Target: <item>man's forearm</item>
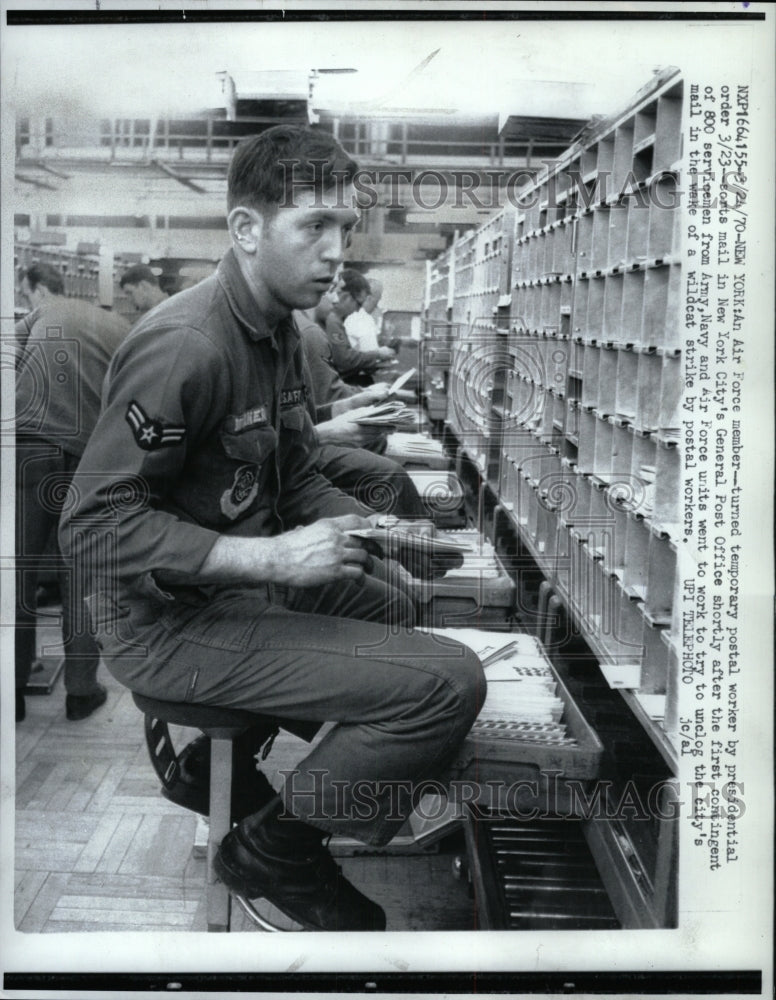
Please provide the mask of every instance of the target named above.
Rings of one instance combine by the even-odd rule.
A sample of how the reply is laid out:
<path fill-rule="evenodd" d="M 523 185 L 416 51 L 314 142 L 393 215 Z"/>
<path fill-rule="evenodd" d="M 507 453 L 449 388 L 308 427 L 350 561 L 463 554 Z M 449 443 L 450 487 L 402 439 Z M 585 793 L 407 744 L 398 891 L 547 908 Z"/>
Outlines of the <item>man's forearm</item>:
<path fill-rule="evenodd" d="M 329 413 L 327 417 L 324 417 L 319 407 L 319 423 L 322 423 L 341 415 L 358 404 L 352 404 L 349 396 L 341 399 L 336 400 L 329 404 Z"/>
<path fill-rule="evenodd" d="M 207 556 L 198 574 L 198 583 L 244 583 L 255 584 L 279 582 L 279 567 L 277 539 L 265 537 L 238 537 L 222 535 L 217 539 Z"/>
<path fill-rule="evenodd" d="M 367 556 L 359 542 L 346 534 L 349 529 L 368 527 L 370 523 L 365 517 L 351 513 L 340 517 L 324 518 L 305 527 L 300 527 L 271 538 L 219 536 L 198 573 L 198 582 L 255 584 L 272 583 L 304 587 L 319 585 L 341 579 L 362 578 Z"/>

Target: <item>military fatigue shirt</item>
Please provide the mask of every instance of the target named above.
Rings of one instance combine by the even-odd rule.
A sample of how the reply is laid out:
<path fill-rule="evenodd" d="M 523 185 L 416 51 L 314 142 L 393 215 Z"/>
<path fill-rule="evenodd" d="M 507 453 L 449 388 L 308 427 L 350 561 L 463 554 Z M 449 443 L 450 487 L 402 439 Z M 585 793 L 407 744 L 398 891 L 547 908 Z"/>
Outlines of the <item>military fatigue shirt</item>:
<path fill-rule="evenodd" d="M 17 419 L 16 428 L 18 435 L 42 438 L 61 447 L 71 455 L 81 456 L 99 415 L 102 385 L 111 357 L 130 330 L 130 324 L 121 316 L 108 312 L 85 300 L 53 295 L 19 324 L 28 330 L 18 367 L 16 389 Z"/>
<path fill-rule="evenodd" d="M 218 535 L 271 536 L 296 525 L 346 513 L 365 513 L 362 507 L 328 483 L 315 467 L 316 442 L 306 413 L 302 353 L 297 331 L 290 316 L 273 331 L 268 328 L 231 249 L 213 276 L 160 304 L 139 321 L 112 360 L 105 382 L 102 413 L 76 474 L 78 501 L 63 519 L 59 533 L 64 552 L 82 553 L 90 588 L 96 591 L 110 585 L 111 561 L 114 557 L 120 594 L 136 592 L 161 596 L 158 586 L 193 584 Z"/>

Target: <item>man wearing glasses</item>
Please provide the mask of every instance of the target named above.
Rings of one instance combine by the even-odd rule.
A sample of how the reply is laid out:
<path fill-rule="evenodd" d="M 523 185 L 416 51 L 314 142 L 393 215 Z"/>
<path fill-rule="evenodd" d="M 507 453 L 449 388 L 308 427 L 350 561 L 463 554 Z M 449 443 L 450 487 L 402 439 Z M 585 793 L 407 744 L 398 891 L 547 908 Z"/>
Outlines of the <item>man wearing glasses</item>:
<path fill-rule="evenodd" d="M 363 351 L 358 350 L 351 345 L 345 329 L 345 319 L 358 310 L 369 297 L 370 289 L 368 281 L 358 272 L 347 267 L 341 273 L 333 306 L 326 319 L 326 332 L 331 349 L 331 355 L 335 367 L 346 382 L 356 382 L 360 384 L 371 384 L 371 375 L 381 364 L 395 357 L 394 351 L 387 347 L 379 347 L 375 350 Z"/>

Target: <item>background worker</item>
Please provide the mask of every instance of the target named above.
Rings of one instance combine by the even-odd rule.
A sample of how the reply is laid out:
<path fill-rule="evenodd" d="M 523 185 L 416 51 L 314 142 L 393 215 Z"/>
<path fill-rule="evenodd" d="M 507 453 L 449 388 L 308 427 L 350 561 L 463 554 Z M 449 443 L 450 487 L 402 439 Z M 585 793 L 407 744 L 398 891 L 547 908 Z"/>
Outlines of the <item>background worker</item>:
<path fill-rule="evenodd" d="M 138 313 L 143 314 L 168 298 L 168 294 L 161 289 L 158 278 L 154 272 L 148 265 L 139 264 L 131 267 L 124 272 L 119 282 L 120 286 L 129 297 Z"/>
<path fill-rule="evenodd" d="M 346 317 L 344 325 L 351 346 L 360 351 L 369 351 L 378 350 L 380 346 L 378 338 L 380 329 L 378 319 L 381 323 L 382 316 L 377 307 L 382 294 L 383 287 L 381 282 L 376 278 L 367 278 L 370 290 L 366 298 L 358 309 Z"/>
<path fill-rule="evenodd" d="M 16 537 L 17 571 L 15 647 L 16 694 L 16 719 L 22 722 L 26 713 L 24 694 L 36 655 L 36 587 L 38 574 L 51 559 L 45 555 L 57 527 L 61 511 L 70 500 L 67 489 L 99 412 L 101 385 L 112 354 L 130 330 L 127 321 L 84 300 L 65 297 L 62 275 L 52 266 L 41 262 L 23 272 L 21 289 L 35 316 L 25 343 L 17 373 L 16 504 Z M 73 722 L 87 717 L 106 700 L 106 690 L 97 680 L 99 651 L 85 621 L 78 586 L 68 562 L 59 567 L 65 661 L 66 717 Z"/>
<path fill-rule="evenodd" d="M 294 318 L 300 334 L 306 363 L 309 369 L 310 388 L 315 410 L 314 420 L 316 424 L 331 420 L 349 410 L 377 403 L 385 399 L 390 388 L 387 382 L 374 383 L 366 387 L 360 387 L 347 384 L 335 367 L 328 337 L 319 319 L 310 319 L 310 312 L 315 312 L 294 311 Z"/>
<path fill-rule="evenodd" d="M 360 351 L 351 346 L 345 328 L 345 322 L 348 316 L 357 311 L 370 294 L 370 286 L 366 279 L 358 272 L 350 268 L 344 268 L 340 274 L 332 307 L 325 319 L 325 328 L 335 368 L 346 382 L 357 382 L 368 385 L 372 380 L 372 374 L 384 363 L 395 357 L 395 353 L 391 348 L 379 346 L 372 350 Z"/>
<path fill-rule="evenodd" d="M 309 375 L 307 404 L 320 446 L 317 461 L 318 468 L 333 485 L 354 496 L 366 507 L 377 512 L 405 518 L 419 519 L 427 516 L 427 512 L 411 478 L 399 463 L 381 454 L 385 447 L 387 431 L 383 428 L 361 425 L 349 415 L 356 409 L 385 399 L 389 390 L 387 383 L 376 384 L 362 390 L 344 383 L 332 363 L 328 339 L 318 324 L 310 320 L 306 313 L 296 312 L 294 317 L 298 327 Z"/>

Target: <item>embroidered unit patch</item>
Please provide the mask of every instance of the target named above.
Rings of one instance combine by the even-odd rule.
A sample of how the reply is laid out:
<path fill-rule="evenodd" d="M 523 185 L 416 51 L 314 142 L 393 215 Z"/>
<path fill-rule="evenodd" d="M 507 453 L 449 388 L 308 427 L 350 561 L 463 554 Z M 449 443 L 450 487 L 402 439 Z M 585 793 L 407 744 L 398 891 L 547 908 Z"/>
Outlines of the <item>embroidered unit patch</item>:
<path fill-rule="evenodd" d="M 258 492 L 258 477 L 259 467 L 254 465 L 243 465 L 236 470 L 232 486 L 221 495 L 220 507 L 224 515 L 234 520 L 251 505 Z"/>

